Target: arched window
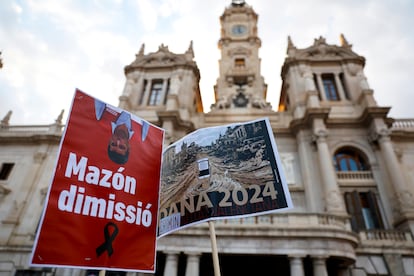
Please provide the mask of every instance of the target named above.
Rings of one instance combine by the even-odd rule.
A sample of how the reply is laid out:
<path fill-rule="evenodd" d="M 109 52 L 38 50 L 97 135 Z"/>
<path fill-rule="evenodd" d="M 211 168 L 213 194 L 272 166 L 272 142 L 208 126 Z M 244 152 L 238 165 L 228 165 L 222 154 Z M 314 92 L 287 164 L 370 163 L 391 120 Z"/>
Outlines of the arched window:
<path fill-rule="evenodd" d="M 351 148 L 342 148 L 337 151 L 334 156 L 334 162 L 336 171 L 364 171 L 369 170 L 369 168 L 368 164 L 363 156 L 358 150 Z"/>
<path fill-rule="evenodd" d="M 344 192 L 344 197 L 347 211 L 350 216 L 352 229 L 356 232 L 378 229 L 384 229 L 384 225 L 380 211 L 378 199 L 374 191 L 368 191 L 356 188 L 353 192 Z M 352 172 L 366 171 L 370 170 L 367 159 L 363 153 L 357 149 L 350 147 L 344 147 L 337 150 L 333 157 L 336 171 L 346 174 L 355 174 Z"/>

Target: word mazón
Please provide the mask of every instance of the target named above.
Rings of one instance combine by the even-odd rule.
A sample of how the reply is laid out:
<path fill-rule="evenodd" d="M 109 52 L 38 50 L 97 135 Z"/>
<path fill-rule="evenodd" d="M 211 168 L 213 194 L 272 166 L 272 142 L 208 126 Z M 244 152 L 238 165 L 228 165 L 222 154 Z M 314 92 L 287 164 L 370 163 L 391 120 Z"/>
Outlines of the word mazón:
<path fill-rule="evenodd" d="M 81 157 L 78 163 L 76 154 L 71 152 L 68 159 L 67 166 L 65 172 L 65 177 L 69 178 L 73 175 L 77 175 L 78 182 L 83 182 L 109 188 L 111 187 L 118 191 L 123 190 L 127 193 L 135 194 L 136 185 L 136 181 L 134 177 L 128 176 L 123 175 L 124 168 L 120 167 L 117 172 L 113 173 L 112 171 L 105 169 L 100 169 L 95 166 L 88 166 L 88 157 Z"/>

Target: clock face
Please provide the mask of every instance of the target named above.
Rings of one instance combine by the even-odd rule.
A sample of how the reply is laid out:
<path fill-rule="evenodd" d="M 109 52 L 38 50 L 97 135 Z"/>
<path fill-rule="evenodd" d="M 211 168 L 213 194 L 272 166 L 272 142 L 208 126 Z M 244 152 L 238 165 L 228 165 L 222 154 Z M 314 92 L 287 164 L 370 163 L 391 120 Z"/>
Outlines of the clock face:
<path fill-rule="evenodd" d="M 242 35 L 246 33 L 247 29 L 248 28 L 244 25 L 234 25 L 232 28 L 232 34 L 237 35 Z"/>

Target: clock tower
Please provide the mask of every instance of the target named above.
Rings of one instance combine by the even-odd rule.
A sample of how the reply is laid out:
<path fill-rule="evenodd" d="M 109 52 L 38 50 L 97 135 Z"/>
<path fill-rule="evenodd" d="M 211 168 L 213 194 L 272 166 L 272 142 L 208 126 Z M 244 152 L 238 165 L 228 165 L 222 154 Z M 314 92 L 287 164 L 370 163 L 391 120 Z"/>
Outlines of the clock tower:
<path fill-rule="evenodd" d="M 257 33 L 257 24 L 258 16 L 252 8 L 245 1 L 239 0 L 233 0 L 230 6 L 226 8 L 220 19 L 221 27 L 221 37 L 217 45 L 221 51 L 221 58 L 219 61 L 219 77 L 214 88 L 215 92 L 215 104 L 212 105 L 212 111 L 231 109 L 245 109 L 270 110 L 271 106 L 266 100 L 267 87 L 260 72 L 261 61 L 258 54 L 261 45 L 261 41 Z"/>

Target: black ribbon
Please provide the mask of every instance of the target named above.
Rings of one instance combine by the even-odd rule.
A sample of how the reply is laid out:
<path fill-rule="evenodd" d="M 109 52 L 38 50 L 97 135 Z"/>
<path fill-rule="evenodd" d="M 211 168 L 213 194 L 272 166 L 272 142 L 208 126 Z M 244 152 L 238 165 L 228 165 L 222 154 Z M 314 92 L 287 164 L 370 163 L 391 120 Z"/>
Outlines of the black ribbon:
<path fill-rule="evenodd" d="M 115 223 L 111 222 L 110 222 L 106 224 L 104 228 L 104 235 L 105 241 L 101 245 L 96 248 L 96 253 L 98 258 L 105 250 L 106 252 L 107 250 L 109 258 L 113 253 L 112 242 L 113 242 L 119 231 L 117 226 Z M 113 229 L 113 231 L 111 235 L 109 233 L 109 228 L 112 227 Z"/>

